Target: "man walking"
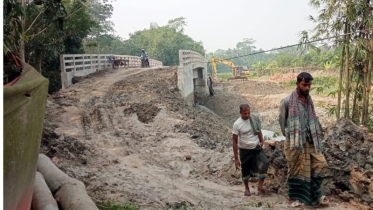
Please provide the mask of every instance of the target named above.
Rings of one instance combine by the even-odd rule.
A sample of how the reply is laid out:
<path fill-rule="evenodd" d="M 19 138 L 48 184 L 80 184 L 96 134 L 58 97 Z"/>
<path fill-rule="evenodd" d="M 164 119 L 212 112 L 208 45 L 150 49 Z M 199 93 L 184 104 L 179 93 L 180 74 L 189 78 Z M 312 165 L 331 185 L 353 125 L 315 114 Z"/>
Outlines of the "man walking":
<path fill-rule="evenodd" d="M 263 138 L 261 130 L 261 123 L 259 117 L 250 113 L 250 106 L 247 104 L 241 104 L 240 107 L 240 113 L 241 117 L 236 120 L 233 126 L 233 149 L 235 161 L 235 166 L 237 171 L 240 167 L 242 174 L 242 179 L 244 183 L 245 189 L 244 196 L 250 196 L 251 194 L 250 189 L 248 183 L 250 177 L 255 177 L 259 179 L 258 188 L 258 195 L 265 194 L 270 194 L 266 192 L 263 186 L 264 181 L 267 175 L 268 165 L 268 160 L 266 155 L 262 149 L 263 143 Z M 240 161 L 238 158 L 238 149 L 239 151 Z"/>
<path fill-rule="evenodd" d="M 327 163 L 322 153 L 322 138 L 320 125 L 316 116 L 314 105 L 311 97 L 309 93 L 313 78 L 309 73 L 303 72 L 297 76 L 296 88 L 291 95 L 287 96 L 280 102 L 279 111 L 279 121 L 282 133 L 286 138 L 284 145 L 284 150 L 287 161 L 288 169 L 288 177 L 287 182 L 289 190 L 289 202 L 292 206 L 309 205 L 327 204 L 328 200 L 322 193 L 320 188 L 326 173 L 327 167 Z"/>

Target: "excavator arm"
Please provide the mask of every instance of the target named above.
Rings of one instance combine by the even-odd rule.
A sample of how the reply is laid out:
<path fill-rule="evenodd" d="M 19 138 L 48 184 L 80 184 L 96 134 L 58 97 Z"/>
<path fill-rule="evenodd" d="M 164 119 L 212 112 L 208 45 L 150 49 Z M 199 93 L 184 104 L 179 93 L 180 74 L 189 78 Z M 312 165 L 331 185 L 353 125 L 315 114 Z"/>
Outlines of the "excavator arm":
<path fill-rule="evenodd" d="M 214 74 L 214 76 L 217 76 L 217 69 L 216 65 L 217 61 L 219 63 L 225 64 L 229 66 L 231 66 L 232 70 L 232 74 L 234 75 L 235 71 L 235 66 L 233 62 L 228 60 L 222 59 L 216 59 L 212 57 L 211 60 L 212 67 Z"/>
<path fill-rule="evenodd" d="M 242 69 L 244 68 L 241 66 L 235 66 L 233 62 L 228 60 L 222 59 L 215 59 L 213 56 L 211 59 L 211 63 L 213 71 L 213 78 L 217 78 L 217 69 L 216 64 L 217 62 L 220 63 L 230 66 L 232 71 L 232 77 L 230 78 L 228 78 L 228 80 L 233 79 L 240 79 L 247 80 L 247 76 L 245 75 L 249 75 L 249 71 L 245 72 Z"/>

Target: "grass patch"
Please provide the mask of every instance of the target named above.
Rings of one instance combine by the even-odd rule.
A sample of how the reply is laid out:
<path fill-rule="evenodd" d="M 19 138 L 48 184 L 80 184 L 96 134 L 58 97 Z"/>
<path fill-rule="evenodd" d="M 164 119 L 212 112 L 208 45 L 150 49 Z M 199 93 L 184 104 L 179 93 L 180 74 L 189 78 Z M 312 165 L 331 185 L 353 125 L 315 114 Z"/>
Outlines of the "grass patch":
<path fill-rule="evenodd" d="M 167 209 L 172 210 L 188 210 L 187 202 L 186 201 L 183 201 L 179 202 L 175 202 L 171 204 L 167 204 L 169 208 Z"/>
<path fill-rule="evenodd" d="M 228 72 L 230 73 L 218 73 L 217 76 L 219 79 L 223 79 L 225 80 L 229 78 L 233 77 L 232 73 Z M 257 78 L 255 71 L 254 73 L 252 73 L 250 71 L 250 75 L 248 75 L 248 79 L 253 79 Z"/>
<path fill-rule="evenodd" d="M 251 202 L 247 204 L 244 206 L 256 207 L 256 208 L 260 207 L 264 209 L 271 209 L 273 208 L 271 204 L 270 203 L 258 202 Z"/>
<path fill-rule="evenodd" d="M 192 175 L 196 173 L 195 169 L 193 169 L 189 171 L 190 172 L 188 173 Z"/>
<path fill-rule="evenodd" d="M 121 204 L 115 203 L 111 201 L 106 201 L 102 202 L 97 202 L 96 205 L 97 206 L 99 210 L 139 210 L 140 208 L 139 206 L 132 204 Z"/>

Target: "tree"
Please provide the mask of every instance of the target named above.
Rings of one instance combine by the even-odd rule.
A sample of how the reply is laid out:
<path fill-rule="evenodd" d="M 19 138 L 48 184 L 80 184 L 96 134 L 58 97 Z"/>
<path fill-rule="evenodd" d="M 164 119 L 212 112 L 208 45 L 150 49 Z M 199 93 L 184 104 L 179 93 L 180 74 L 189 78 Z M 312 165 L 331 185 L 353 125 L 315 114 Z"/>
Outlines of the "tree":
<path fill-rule="evenodd" d="M 203 55 L 205 54 L 202 42 L 197 42 L 190 37 L 183 33 L 186 22 L 186 18 L 180 17 L 169 21 L 167 25 L 161 26 L 155 23 L 151 23 L 150 28 L 135 32 L 130 34 L 130 39 L 122 41 L 117 37 L 114 40 L 112 35 L 110 39 L 104 39 L 104 36 L 97 36 L 94 40 L 100 47 L 104 42 L 107 44 L 111 41 L 115 41 L 116 45 L 121 47 L 115 50 L 121 54 L 139 56 L 142 49 L 146 49 L 150 58 L 152 58 L 163 61 L 163 65 L 179 65 L 179 49 L 192 50 Z M 86 50 L 92 51 L 86 46 Z M 106 52 L 104 53 L 111 53 L 114 51 Z M 101 50 L 97 52 L 102 52 Z"/>
<path fill-rule="evenodd" d="M 19 0 L 21 1 L 13 0 L 6 0 L 3 2 L 4 18 L 4 45 L 6 49 L 20 55 L 21 60 L 25 61 L 25 44 L 45 31 L 50 29 L 50 27 L 56 27 L 62 30 L 64 19 L 66 15 L 65 7 L 60 0 L 43 0 L 33 1 Z"/>
<path fill-rule="evenodd" d="M 101 27 L 107 15 L 102 15 L 99 17 L 94 18 L 89 9 L 96 8 L 102 8 L 102 4 L 106 5 L 107 9 L 98 10 L 105 12 L 110 11 L 110 6 L 108 6 L 108 1 L 90 0 L 85 1 L 59 0 L 5 0 L 3 5 L 4 13 L 4 50 L 9 51 L 16 52 L 20 57 L 30 64 L 35 67 L 46 77 L 50 80 L 50 86 L 49 91 L 50 93 L 60 89 L 61 85 L 60 80 L 60 72 L 59 55 L 62 53 L 84 53 L 83 44 L 83 40 L 95 29 L 100 27 L 102 34 L 107 28 Z M 99 7 L 94 5 L 99 3 Z M 87 7 L 88 4 L 93 7 Z"/>
<path fill-rule="evenodd" d="M 178 17 L 180 18 L 176 18 L 168 21 L 168 26 L 173 29 L 174 29 L 178 32 L 183 33 L 184 31 L 184 27 L 187 26 L 186 18 L 182 17 Z"/>
<path fill-rule="evenodd" d="M 373 16 L 371 12 L 372 4 L 371 0 L 360 0 L 356 1 L 348 0 L 311 0 L 310 2 L 315 8 L 320 10 L 320 15 L 316 18 L 311 17 L 311 20 L 317 23 L 315 30 L 315 37 L 334 37 L 343 34 L 342 39 L 337 38 L 335 44 L 343 47 L 340 58 L 341 58 L 338 99 L 337 116 L 339 118 L 341 104 L 342 86 L 344 80 L 345 86 L 344 91 L 346 97 L 344 115 L 348 119 L 352 118 L 350 114 L 357 113 L 356 99 L 360 93 L 359 89 L 361 80 L 360 79 L 361 70 L 365 72 L 363 82 L 364 89 L 361 124 L 368 125 L 369 94 L 370 88 L 366 85 L 371 84 L 371 74 L 372 68 L 371 63 L 372 55 L 372 50 L 371 46 L 372 40 L 372 34 L 364 30 L 371 28 L 373 21 Z M 353 111 L 350 110 L 350 94 L 354 92 L 353 101 Z M 351 89 L 354 82 L 356 84 L 355 89 Z M 340 44 L 342 40 L 342 45 Z"/>

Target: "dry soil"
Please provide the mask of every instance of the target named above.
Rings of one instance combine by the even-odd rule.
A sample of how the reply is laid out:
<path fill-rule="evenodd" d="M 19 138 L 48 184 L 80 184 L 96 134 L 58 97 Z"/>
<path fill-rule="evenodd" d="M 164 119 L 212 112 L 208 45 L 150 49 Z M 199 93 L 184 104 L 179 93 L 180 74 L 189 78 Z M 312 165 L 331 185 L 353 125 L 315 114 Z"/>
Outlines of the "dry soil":
<path fill-rule="evenodd" d="M 252 197 L 243 196 L 243 188 L 239 172 L 235 170 L 232 159 L 233 155 L 231 144 L 231 125 L 238 116 L 238 104 L 247 102 L 262 116 L 264 129 L 279 133 L 277 119 L 279 101 L 292 91 L 268 80 L 219 82 L 214 84 L 215 96 L 211 97 L 205 94 L 196 95 L 196 106 L 187 106 L 180 95 L 177 86 L 177 68 L 170 67 L 144 69 L 123 69 L 102 71 L 81 80 L 77 83 L 48 97 L 41 151 L 53 159 L 56 165 L 69 175 L 84 182 L 87 187 L 88 194 L 96 201 L 112 199 L 117 202 L 138 204 L 142 209 L 175 209 L 179 206 L 184 205 L 191 209 L 262 209 L 269 206 L 275 209 L 289 209 L 285 195 L 286 164 L 280 144 L 275 150 L 266 149 L 271 164 L 270 177 L 267 181 L 267 187 L 275 192 L 271 196 L 263 197 L 256 195 L 256 181 L 250 182 Z M 356 126 L 346 122 L 335 124 L 333 117 L 328 116 L 326 108 L 318 107 L 317 112 L 329 139 L 335 139 L 341 132 L 346 136 L 345 141 L 359 142 L 358 148 L 336 140 L 328 142 L 331 151 L 335 147 L 342 148 L 341 161 L 348 159 L 356 163 L 355 172 L 360 175 L 354 182 L 362 196 L 360 200 L 349 184 L 351 164 L 346 163 L 342 166 L 333 162 L 330 164 L 340 176 L 328 179 L 329 187 L 325 190 L 331 197 L 330 206 L 322 209 L 356 209 L 359 203 L 372 204 L 372 199 L 369 200 L 369 183 L 373 176 L 360 167 L 372 167 L 373 161 L 365 158 L 364 165 L 360 161 L 373 153 L 369 134 L 359 127 L 354 137 L 345 132 L 344 126 L 348 125 L 353 131 Z M 314 95 L 315 104 L 322 100 L 324 106 L 335 103 L 335 99 Z M 329 150 L 327 157 L 331 160 L 336 159 Z M 360 156 L 353 153 L 362 151 Z M 351 153 L 349 148 L 355 148 Z M 341 194 L 345 195 L 342 200 Z"/>

